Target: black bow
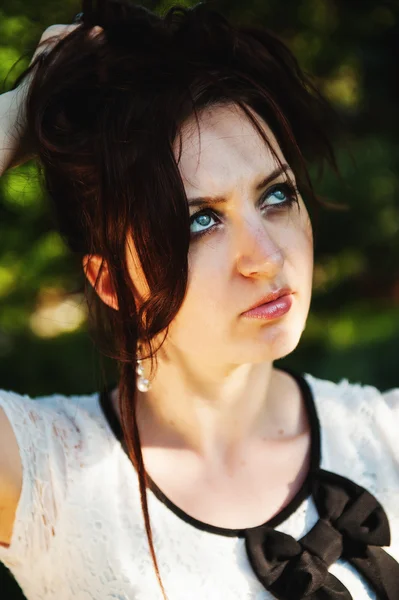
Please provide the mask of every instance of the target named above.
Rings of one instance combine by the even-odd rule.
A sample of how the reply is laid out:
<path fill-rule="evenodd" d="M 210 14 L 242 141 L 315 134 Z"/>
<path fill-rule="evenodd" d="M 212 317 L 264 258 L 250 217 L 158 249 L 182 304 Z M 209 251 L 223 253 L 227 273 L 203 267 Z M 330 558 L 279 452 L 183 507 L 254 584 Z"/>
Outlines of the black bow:
<path fill-rule="evenodd" d="M 264 586 L 277 598 L 283 600 L 300 600 L 305 598 L 315 600 L 352 600 L 352 596 L 344 585 L 328 571 L 328 567 L 340 558 L 350 561 L 364 576 L 375 590 L 381 600 L 397 600 L 399 596 L 399 564 L 380 547 L 390 545 L 390 534 L 389 523 L 385 512 L 378 500 L 366 490 L 348 479 L 326 471 L 320 470 L 314 477 L 312 485 L 312 494 L 320 519 L 310 531 L 298 541 L 291 536 L 275 530 L 266 524 L 246 531 L 246 545 L 248 556 L 255 573 Z"/>

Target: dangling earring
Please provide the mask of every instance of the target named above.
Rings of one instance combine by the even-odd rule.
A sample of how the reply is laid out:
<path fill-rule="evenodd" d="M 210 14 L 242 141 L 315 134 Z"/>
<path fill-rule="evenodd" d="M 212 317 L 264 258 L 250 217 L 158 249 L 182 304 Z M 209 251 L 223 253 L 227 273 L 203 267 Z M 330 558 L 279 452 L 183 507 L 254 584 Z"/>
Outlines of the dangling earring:
<path fill-rule="evenodd" d="M 138 390 L 142 392 L 146 392 L 150 389 L 151 385 L 150 381 L 144 377 L 144 369 L 142 365 L 142 360 L 137 358 L 136 363 L 136 372 L 138 376 L 137 381 L 137 386 Z M 138 350 L 140 353 L 141 349 L 141 345 L 139 345 Z"/>

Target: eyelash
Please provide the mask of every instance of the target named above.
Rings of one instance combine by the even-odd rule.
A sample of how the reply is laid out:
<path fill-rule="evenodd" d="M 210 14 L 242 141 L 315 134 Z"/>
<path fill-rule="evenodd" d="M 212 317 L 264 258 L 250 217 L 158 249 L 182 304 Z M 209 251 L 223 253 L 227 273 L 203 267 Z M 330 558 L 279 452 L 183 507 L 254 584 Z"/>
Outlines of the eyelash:
<path fill-rule="evenodd" d="M 298 189 L 289 183 L 285 182 L 286 183 L 280 183 L 273 186 L 266 191 L 261 198 L 261 203 L 271 195 L 277 191 L 282 191 L 286 195 L 287 199 L 277 204 L 271 206 L 271 208 L 279 210 L 288 208 L 295 203 L 299 204 L 297 195 Z M 215 215 L 219 220 L 219 213 L 213 209 L 207 208 L 194 213 L 190 218 L 190 226 L 196 218 L 205 214 L 210 214 Z M 196 232 L 191 232 L 191 237 L 196 239 L 213 231 L 216 225 L 213 225 L 202 231 Z"/>

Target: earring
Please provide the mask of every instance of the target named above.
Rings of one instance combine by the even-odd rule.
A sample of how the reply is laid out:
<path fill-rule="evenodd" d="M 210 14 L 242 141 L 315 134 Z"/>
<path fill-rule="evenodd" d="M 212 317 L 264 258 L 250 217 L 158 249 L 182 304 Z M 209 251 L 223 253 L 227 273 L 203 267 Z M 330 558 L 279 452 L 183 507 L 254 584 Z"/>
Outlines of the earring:
<path fill-rule="evenodd" d="M 137 358 L 136 363 L 136 372 L 138 376 L 137 381 L 137 386 L 138 390 L 142 392 L 146 392 L 150 389 L 151 385 L 150 381 L 144 377 L 144 368 L 142 364 L 142 360 Z M 141 351 L 141 346 L 139 346 L 137 350 Z"/>

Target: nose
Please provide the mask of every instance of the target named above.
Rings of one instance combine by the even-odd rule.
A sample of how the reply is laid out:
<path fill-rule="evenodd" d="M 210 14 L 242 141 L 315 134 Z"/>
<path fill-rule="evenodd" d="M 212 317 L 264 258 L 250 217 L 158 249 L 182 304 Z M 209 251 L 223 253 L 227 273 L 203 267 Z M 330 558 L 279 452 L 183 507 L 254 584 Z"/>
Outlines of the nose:
<path fill-rule="evenodd" d="M 259 216 L 252 219 L 243 219 L 237 227 L 236 234 L 236 257 L 237 268 L 240 273 L 246 277 L 273 278 L 277 275 L 284 265 L 284 254 L 281 246 L 276 239 L 277 235 L 277 231 L 272 231 L 271 226 L 266 223 L 264 219 L 259 220 Z"/>

